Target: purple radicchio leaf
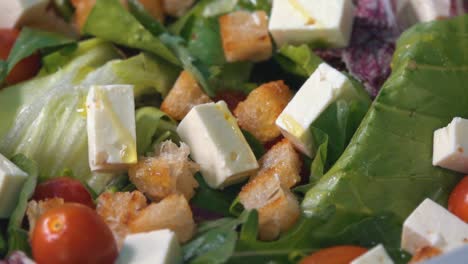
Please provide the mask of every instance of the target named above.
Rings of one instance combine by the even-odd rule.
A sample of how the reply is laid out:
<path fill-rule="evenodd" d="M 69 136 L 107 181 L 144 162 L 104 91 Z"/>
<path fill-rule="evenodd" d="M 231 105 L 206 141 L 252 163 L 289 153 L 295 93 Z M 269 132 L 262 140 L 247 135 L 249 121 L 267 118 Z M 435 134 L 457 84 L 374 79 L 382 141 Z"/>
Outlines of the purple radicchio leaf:
<path fill-rule="evenodd" d="M 451 8 L 450 12 L 451 16 L 455 16 L 462 15 L 468 12 L 468 0 L 450 0 L 451 2 Z"/>
<path fill-rule="evenodd" d="M 382 85 L 391 73 L 391 69 L 390 65 L 395 48 L 395 42 L 400 33 L 394 16 L 393 7 L 391 0 L 356 0 L 356 6 L 357 8 L 350 45 L 343 50 L 343 60 L 347 68 L 352 75 L 363 82 L 370 95 L 375 97 L 379 91 Z"/>

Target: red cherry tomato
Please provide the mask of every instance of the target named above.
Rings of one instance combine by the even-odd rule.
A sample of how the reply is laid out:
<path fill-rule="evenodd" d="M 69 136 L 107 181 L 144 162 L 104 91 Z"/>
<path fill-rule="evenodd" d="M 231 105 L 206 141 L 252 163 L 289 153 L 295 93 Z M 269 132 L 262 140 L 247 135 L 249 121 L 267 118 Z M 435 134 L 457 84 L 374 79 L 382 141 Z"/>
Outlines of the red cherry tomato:
<path fill-rule="evenodd" d="M 458 184 L 452 192 L 449 198 L 448 207 L 449 211 L 450 211 L 464 221 L 468 223 L 468 176 L 465 176 Z"/>
<path fill-rule="evenodd" d="M 301 260 L 300 264 L 349 264 L 353 260 L 367 252 L 366 248 L 355 246 L 336 246 L 321 250 Z"/>
<path fill-rule="evenodd" d="M 59 207 L 51 209 L 40 217 L 33 231 L 31 242 L 34 260 L 39 264 L 109 264 L 114 263 L 118 255 L 118 251 L 116 243 L 112 233 L 108 226 L 103 220 L 95 211 L 88 207 L 77 203 L 68 203 Z"/>
<path fill-rule="evenodd" d="M 35 54 L 22 60 L 15 66 L 9 74 L 6 79 L 6 83 L 9 85 L 15 84 L 29 79 L 36 75 L 40 68 L 40 56 L 37 54 Z M 17 29 L 0 29 L 0 59 L 6 60 L 17 38 L 18 38 L 19 32 Z"/>
<path fill-rule="evenodd" d="M 43 200 L 51 198 L 62 198 L 66 202 L 73 202 L 78 203 L 94 208 L 95 206 L 91 195 L 87 189 L 83 185 L 80 181 L 71 178 L 65 177 L 59 177 L 44 182 L 39 184 L 36 188 L 33 197 L 34 200 Z"/>

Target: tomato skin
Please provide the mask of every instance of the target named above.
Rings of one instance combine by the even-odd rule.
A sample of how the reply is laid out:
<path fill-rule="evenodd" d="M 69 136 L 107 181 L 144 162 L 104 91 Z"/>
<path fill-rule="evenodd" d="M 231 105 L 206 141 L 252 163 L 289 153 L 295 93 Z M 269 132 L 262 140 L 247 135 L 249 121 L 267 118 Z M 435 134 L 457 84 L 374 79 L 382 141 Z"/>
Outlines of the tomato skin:
<path fill-rule="evenodd" d="M 111 231 L 105 222 L 95 211 L 88 207 L 77 203 L 68 203 L 50 210 L 40 217 L 33 231 L 31 242 L 34 260 L 39 264 L 109 264 L 114 263 L 118 255 L 118 250 L 115 240 Z"/>
<path fill-rule="evenodd" d="M 307 257 L 301 260 L 300 264 L 349 264 L 353 260 L 367 252 L 366 248 L 355 246 L 336 246 L 334 247 L 326 248 L 314 253 Z"/>
<path fill-rule="evenodd" d="M 457 185 L 454 189 L 450 195 L 448 205 L 448 210 L 457 216 L 464 221 L 468 223 L 468 176 L 465 176 Z"/>
<path fill-rule="evenodd" d="M 91 208 L 96 208 L 91 195 L 87 189 L 83 185 L 80 181 L 71 178 L 65 177 L 59 177 L 44 182 L 39 184 L 36 188 L 33 197 L 34 200 L 43 200 L 53 198 L 62 198 L 66 202 L 73 202 L 82 204 L 87 206 Z"/>
<path fill-rule="evenodd" d="M 7 77 L 6 80 L 7 85 L 11 85 L 30 79 L 36 75 L 40 68 L 40 56 L 37 54 L 35 54 L 22 60 L 14 67 Z M 7 59 L 10 52 L 13 47 L 15 42 L 19 35 L 19 30 L 15 29 L 0 29 L 0 59 L 5 60 Z"/>

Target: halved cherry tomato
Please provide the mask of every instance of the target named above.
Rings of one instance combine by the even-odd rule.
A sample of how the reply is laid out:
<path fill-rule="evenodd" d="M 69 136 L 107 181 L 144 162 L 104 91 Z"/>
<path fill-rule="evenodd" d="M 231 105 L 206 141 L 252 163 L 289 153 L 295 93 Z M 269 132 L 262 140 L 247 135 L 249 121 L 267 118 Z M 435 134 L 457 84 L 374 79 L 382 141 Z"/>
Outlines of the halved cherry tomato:
<path fill-rule="evenodd" d="M 109 264 L 114 263 L 118 255 L 118 251 L 116 243 L 112 233 L 108 226 L 103 220 L 95 211 L 88 207 L 77 203 L 68 203 L 50 210 L 40 217 L 33 231 L 31 242 L 34 260 L 39 264 Z"/>
<path fill-rule="evenodd" d="M 451 194 L 449 198 L 448 207 L 449 211 L 450 211 L 464 221 L 468 223 L 468 176 L 465 176 L 458 184 L 454 189 Z"/>
<path fill-rule="evenodd" d="M 37 54 L 35 54 L 22 60 L 15 66 L 9 74 L 6 79 L 6 83 L 9 85 L 15 84 L 26 80 L 31 78 L 35 76 L 39 70 L 40 66 L 40 56 Z M 17 38 L 18 38 L 19 32 L 17 29 L 0 29 L 0 59 L 5 60 L 7 59 L 12 48 Z"/>
<path fill-rule="evenodd" d="M 355 246 L 337 246 L 333 247 L 327 248 L 314 253 L 300 261 L 300 264 L 349 264 L 353 260 L 367 252 L 366 248 Z"/>
<path fill-rule="evenodd" d="M 94 208 L 95 206 L 91 195 L 87 189 L 83 185 L 80 181 L 71 178 L 65 177 L 59 177 L 44 182 L 39 184 L 36 188 L 33 197 L 34 200 L 44 200 L 50 198 L 62 198 L 66 202 L 73 202 L 78 203 Z"/>

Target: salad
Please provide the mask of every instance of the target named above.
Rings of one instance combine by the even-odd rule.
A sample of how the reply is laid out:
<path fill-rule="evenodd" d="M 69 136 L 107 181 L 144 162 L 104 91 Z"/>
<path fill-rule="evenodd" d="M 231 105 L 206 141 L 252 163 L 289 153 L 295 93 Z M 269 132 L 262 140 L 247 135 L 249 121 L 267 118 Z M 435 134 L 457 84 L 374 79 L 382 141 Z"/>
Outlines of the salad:
<path fill-rule="evenodd" d="M 0 255 L 1 263 L 76 264 L 91 263 L 300 263 L 304 264 L 325 263 L 465 263 L 468 256 L 468 180 L 468 116 L 468 15 L 468 0 L 74 0 L 4 0 L 0 5 Z"/>

